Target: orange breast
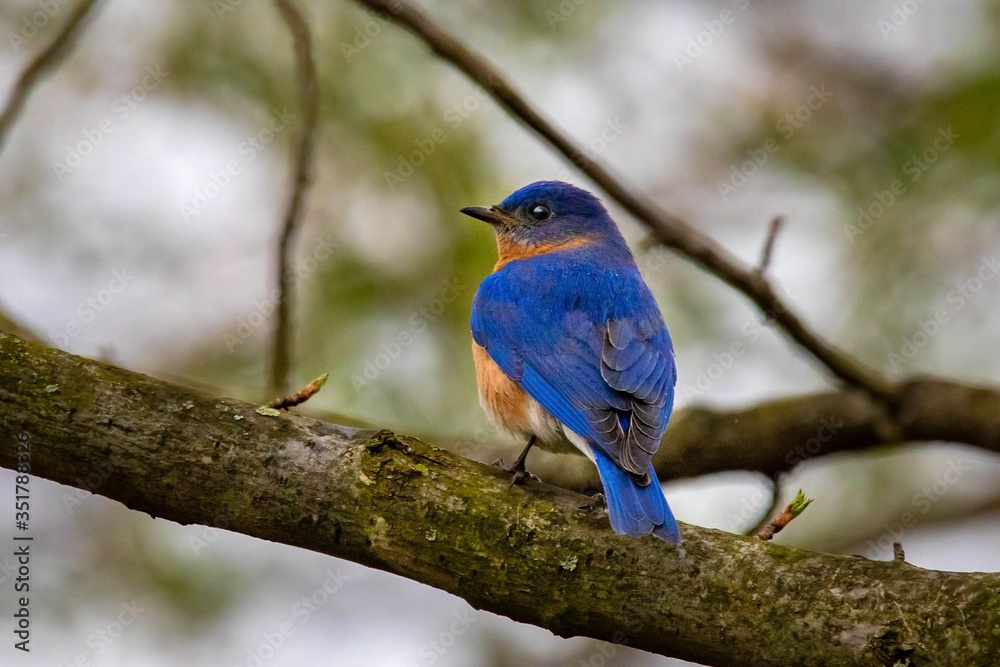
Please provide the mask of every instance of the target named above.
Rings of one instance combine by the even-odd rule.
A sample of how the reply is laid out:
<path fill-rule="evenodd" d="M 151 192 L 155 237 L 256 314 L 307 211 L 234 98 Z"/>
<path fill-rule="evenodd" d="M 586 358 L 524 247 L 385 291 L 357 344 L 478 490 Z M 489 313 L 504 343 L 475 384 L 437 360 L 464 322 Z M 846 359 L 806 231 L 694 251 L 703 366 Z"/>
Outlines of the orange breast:
<path fill-rule="evenodd" d="M 562 242 L 537 244 L 520 244 L 498 235 L 497 239 L 498 253 L 498 261 L 494 267 L 494 272 L 498 271 L 511 261 L 527 258 L 548 253 L 576 248 L 588 245 L 592 242 L 591 238 L 585 236 Z"/>
<path fill-rule="evenodd" d="M 532 432 L 529 414 L 529 398 L 526 392 L 510 379 L 490 357 L 485 349 L 473 341 L 472 346 L 481 404 L 496 425 L 516 435 L 529 436 Z"/>

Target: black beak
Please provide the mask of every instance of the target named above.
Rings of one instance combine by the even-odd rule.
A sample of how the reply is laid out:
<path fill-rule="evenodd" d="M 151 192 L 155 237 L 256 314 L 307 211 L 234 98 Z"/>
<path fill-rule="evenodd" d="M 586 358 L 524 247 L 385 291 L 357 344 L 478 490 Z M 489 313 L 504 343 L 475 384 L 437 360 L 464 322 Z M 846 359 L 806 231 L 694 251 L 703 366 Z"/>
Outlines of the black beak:
<path fill-rule="evenodd" d="M 490 208 L 475 206 L 461 209 L 461 213 L 488 223 L 492 225 L 505 223 L 510 221 L 509 217 L 494 206 Z"/>

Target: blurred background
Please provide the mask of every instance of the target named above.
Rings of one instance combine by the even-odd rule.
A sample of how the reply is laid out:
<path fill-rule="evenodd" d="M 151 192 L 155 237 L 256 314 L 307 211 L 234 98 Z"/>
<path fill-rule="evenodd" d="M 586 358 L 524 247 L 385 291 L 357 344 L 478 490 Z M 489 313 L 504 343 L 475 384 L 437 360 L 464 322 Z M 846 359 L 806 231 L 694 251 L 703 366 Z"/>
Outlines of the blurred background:
<path fill-rule="evenodd" d="M 756 262 L 771 218 L 786 216 L 770 271 L 791 304 L 826 337 L 893 376 L 927 372 L 993 385 L 1000 379 L 1000 276 L 1000 131 L 1000 2 L 767 2 L 760 0 L 599 3 L 582 1 L 417 3 L 488 56 L 590 153 L 748 262 Z M 289 180 L 289 157 L 299 119 L 290 38 L 270 3 L 104 1 L 69 59 L 36 89 L 0 157 L 0 311 L 60 349 L 243 399 L 266 399 L 274 246 Z M 496 261 L 491 230 L 457 212 L 462 206 L 494 203 L 527 182 L 555 178 L 593 185 L 402 29 L 344 2 L 305 2 L 314 34 L 322 97 L 316 178 L 295 252 L 297 283 L 293 386 L 329 371 L 331 381 L 304 409 L 454 443 L 459 452 L 494 459 L 482 446 L 515 444 L 496 434 L 479 409 L 469 345 L 468 315 L 475 288 Z M 3 663 L 58 665 L 686 665 L 585 639 L 569 640 L 483 612 L 433 588 L 320 555 L 199 526 L 179 527 L 88 493 L 35 480 L 34 633 L 30 658 L 3 645 Z M 801 486 L 816 502 L 776 540 L 807 548 L 887 560 L 897 539 L 913 564 L 947 570 L 1000 570 L 1000 460 L 975 449 L 942 443 L 808 461 L 783 480 L 785 497 Z M 679 366 L 678 405 L 740 406 L 831 386 L 822 370 L 766 325 L 743 297 L 663 249 L 644 250 L 645 230 L 611 204 L 672 329 Z M 747 472 L 667 483 L 665 491 L 680 520 L 734 531 L 752 527 L 771 500 L 768 480 Z M 7 91 L 28 58 L 49 43 L 70 10 L 68 3 L 6 0 L 0 6 L 0 82 Z M 0 556 L 1 617 L 13 609 L 11 556 Z M 0 496 L 12 496 L 13 474 L 2 469 Z M 1 503 L 0 525 L 12 526 L 12 503 Z"/>

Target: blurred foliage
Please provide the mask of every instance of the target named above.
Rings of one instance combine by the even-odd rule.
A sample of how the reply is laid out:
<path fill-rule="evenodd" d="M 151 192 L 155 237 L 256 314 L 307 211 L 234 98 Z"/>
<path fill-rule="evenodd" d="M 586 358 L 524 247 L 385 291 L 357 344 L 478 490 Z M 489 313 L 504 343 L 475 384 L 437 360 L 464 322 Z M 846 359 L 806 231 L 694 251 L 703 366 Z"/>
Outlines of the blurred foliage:
<path fill-rule="evenodd" d="M 936 310 L 953 308 L 944 302 L 950 289 L 974 276 L 982 258 L 996 250 L 1000 223 L 1000 60 L 993 51 L 941 76 L 908 77 L 871 57 L 824 47 L 822 41 L 802 42 L 802 35 L 761 35 L 760 49 L 772 74 L 773 88 L 752 92 L 762 103 L 757 122 L 737 134 L 724 133 L 714 141 L 730 148 L 718 155 L 736 164 L 773 137 L 779 146 L 769 167 L 811 179 L 839 199 L 838 224 L 825 230 L 828 239 L 842 248 L 843 274 L 830 279 L 846 281 L 848 318 L 843 322 L 843 344 L 874 365 L 898 376 L 921 370 L 974 375 L 984 370 L 979 358 L 945 370 L 941 355 L 925 354 L 901 368 L 890 359 Z M 789 125 L 787 118 L 802 110 L 813 89 L 828 89 L 833 98 L 805 119 Z M 993 36 L 999 24 L 997 12 L 991 11 L 984 31 Z"/>

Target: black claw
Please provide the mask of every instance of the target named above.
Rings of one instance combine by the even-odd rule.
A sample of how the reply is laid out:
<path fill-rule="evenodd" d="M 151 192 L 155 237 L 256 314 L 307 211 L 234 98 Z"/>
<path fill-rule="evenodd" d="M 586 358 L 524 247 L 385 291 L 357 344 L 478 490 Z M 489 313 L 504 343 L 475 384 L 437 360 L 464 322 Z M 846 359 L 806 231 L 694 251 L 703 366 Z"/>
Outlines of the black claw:
<path fill-rule="evenodd" d="M 525 479 L 536 481 L 541 481 L 539 477 L 529 472 L 525 469 L 523 459 L 519 458 L 513 465 L 508 465 L 501 459 L 496 460 L 492 465 L 506 472 L 511 473 L 513 478 L 509 487 L 512 488 L 515 484 L 519 484 Z"/>
<path fill-rule="evenodd" d="M 584 505 L 581 506 L 577 509 L 597 512 L 603 512 L 607 507 L 606 497 L 601 493 L 596 493 L 590 497 L 590 501 Z"/>

